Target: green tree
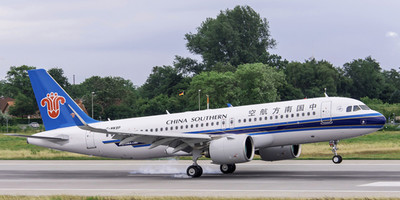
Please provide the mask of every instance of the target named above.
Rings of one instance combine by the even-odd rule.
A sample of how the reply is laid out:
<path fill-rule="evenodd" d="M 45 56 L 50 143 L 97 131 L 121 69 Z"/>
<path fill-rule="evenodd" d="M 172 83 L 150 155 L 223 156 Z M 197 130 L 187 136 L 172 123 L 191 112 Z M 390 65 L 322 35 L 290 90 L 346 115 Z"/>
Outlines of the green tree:
<path fill-rule="evenodd" d="M 213 71 L 209 72 L 204 72 L 194 77 L 190 84 L 190 87 L 187 93 L 188 94 L 183 97 L 188 99 L 189 103 L 189 110 L 198 110 L 198 103 L 199 91 L 200 89 L 201 109 L 206 109 L 206 95 L 209 95 L 210 101 L 210 108 L 215 108 L 226 107 L 226 103 L 230 103 L 234 105 L 238 105 L 239 103 L 237 96 L 237 92 L 236 81 L 232 72 L 220 72 Z"/>
<path fill-rule="evenodd" d="M 28 115 L 36 114 L 34 113 L 38 110 L 37 107 L 32 105 L 33 101 L 32 98 L 25 95 L 21 93 L 19 93 L 15 98 L 15 102 L 13 106 L 10 107 L 9 111 L 10 115 L 22 117 Z"/>
<path fill-rule="evenodd" d="M 197 60 L 187 57 L 186 58 L 179 56 L 176 55 L 173 64 L 178 73 L 182 74 L 184 76 L 192 76 L 200 73 L 205 70 L 205 66 L 203 63 L 199 63 Z"/>
<path fill-rule="evenodd" d="M 292 62 L 287 65 L 285 70 L 286 78 L 287 82 L 295 88 L 299 88 L 304 96 L 303 97 L 318 97 L 324 95 L 324 88 L 328 88 L 327 89 L 328 94 L 332 96 L 337 95 L 337 86 L 339 83 L 339 73 L 337 69 L 330 63 L 326 61 L 317 61 L 315 59 L 307 60 L 306 59 L 305 63 L 296 62 Z"/>
<path fill-rule="evenodd" d="M 190 85 L 190 87 L 185 98 L 188 98 L 190 110 L 196 110 L 198 106 L 199 89 L 201 94 L 201 109 L 206 108 L 206 95 L 209 95 L 210 101 L 210 108 L 215 108 L 226 107 L 227 102 L 233 105 L 245 105 L 250 104 L 270 102 L 279 100 L 279 97 L 277 93 L 277 89 L 284 81 L 284 74 L 273 68 L 261 63 L 256 63 L 254 64 L 250 64 L 240 65 L 234 73 L 230 72 L 215 72 L 217 71 L 204 72 L 194 77 Z"/>
<path fill-rule="evenodd" d="M 140 91 L 141 95 L 145 98 L 149 98 L 150 99 L 155 97 L 161 94 L 164 94 L 168 96 L 172 96 L 176 95 L 180 92 L 184 91 L 188 87 L 190 79 L 189 77 L 184 77 L 178 73 L 178 69 L 171 66 L 161 66 L 163 67 L 155 66 L 152 72 L 149 76 L 145 83 L 141 86 Z"/>
<path fill-rule="evenodd" d="M 368 58 L 353 60 L 352 62 L 346 63 L 344 65 L 345 76 L 352 79 L 351 93 L 352 97 L 359 99 L 362 97 L 379 98 L 381 97 L 382 92 L 384 85 L 384 77 L 381 71 L 381 68 L 378 62 L 370 57 L 366 57 Z"/>
<path fill-rule="evenodd" d="M 260 58 L 266 54 L 268 49 L 275 47 L 276 43 L 274 39 L 272 39 L 270 35 L 268 22 L 266 18 L 261 18 L 259 14 L 254 11 L 250 6 L 237 6 L 231 10 L 221 11 L 220 13 L 215 19 L 211 18 L 206 19 L 197 29 L 197 33 L 189 33 L 185 35 L 187 41 L 187 47 L 190 52 L 201 55 L 208 69 L 211 70 L 214 65 L 219 62 L 226 63 L 230 63 L 234 66 L 237 66 L 241 64 L 260 62 Z"/>
<path fill-rule="evenodd" d="M 6 80 L 6 84 L 4 88 L 5 95 L 14 98 L 20 93 L 33 98 L 34 96 L 29 77 L 27 71 L 32 69 L 36 69 L 35 67 L 25 66 L 27 65 L 23 65 L 19 67 L 12 66 L 8 72 L 7 73 Z"/>
<path fill-rule="evenodd" d="M 284 73 L 277 70 L 267 65 L 260 63 L 256 63 L 252 64 L 248 64 L 240 65 L 234 75 L 235 80 L 237 81 L 238 91 L 238 99 L 240 100 L 239 104 L 244 105 L 260 103 L 272 102 L 280 100 L 277 90 L 284 82 Z"/>
<path fill-rule="evenodd" d="M 82 96 L 83 102 L 87 109 L 88 113 L 91 113 L 91 106 L 92 92 L 94 92 L 93 97 L 94 105 L 93 105 L 95 113 L 94 118 L 98 119 L 100 117 L 103 119 L 112 118 L 107 116 L 112 114 L 107 112 L 113 109 L 108 110 L 109 107 L 115 105 L 123 105 L 133 106 L 130 108 L 134 109 L 133 105 L 129 105 L 125 103 L 125 100 L 128 99 L 132 101 L 130 98 L 138 97 L 137 96 L 136 90 L 131 81 L 124 79 L 120 77 L 104 77 L 94 76 L 87 79 L 82 83 L 80 84 L 79 89 L 83 92 Z M 126 116 L 126 114 L 113 113 L 113 117 L 118 116 Z M 118 109 L 114 108 L 114 110 L 122 111 L 122 109 Z M 133 112 L 131 116 L 135 116 Z"/>
<path fill-rule="evenodd" d="M 48 72 L 56 81 L 60 86 L 66 90 L 69 89 L 70 83 L 68 82 L 68 78 L 64 76 L 64 72 L 62 68 L 52 68 L 48 70 Z"/>
<path fill-rule="evenodd" d="M 15 104 L 10 109 L 10 114 L 17 116 L 22 116 L 34 114 L 38 109 L 36 101 L 27 71 L 33 69 L 37 69 L 34 67 L 24 65 L 19 67 L 12 66 L 7 73 L 6 80 L 4 87 L 4 92 L 5 96 L 11 97 L 16 99 Z"/>

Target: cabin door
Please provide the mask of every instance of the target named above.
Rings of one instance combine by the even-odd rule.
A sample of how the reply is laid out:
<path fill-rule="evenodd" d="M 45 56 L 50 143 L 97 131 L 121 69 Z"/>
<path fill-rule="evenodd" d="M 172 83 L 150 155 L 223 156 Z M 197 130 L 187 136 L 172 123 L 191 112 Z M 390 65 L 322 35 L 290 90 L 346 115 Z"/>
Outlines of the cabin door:
<path fill-rule="evenodd" d="M 326 101 L 321 103 L 321 124 L 331 124 L 332 122 L 332 117 L 331 112 L 332 102 L 330 101 Z"/>
<path fill-rule="evenodd" d="M 85 136 L 86 141 L 87 149 L 92 149 L 96 148 L 94 137 L 94 133 L 90 131 L 86 131 L 86 138 Z"/>

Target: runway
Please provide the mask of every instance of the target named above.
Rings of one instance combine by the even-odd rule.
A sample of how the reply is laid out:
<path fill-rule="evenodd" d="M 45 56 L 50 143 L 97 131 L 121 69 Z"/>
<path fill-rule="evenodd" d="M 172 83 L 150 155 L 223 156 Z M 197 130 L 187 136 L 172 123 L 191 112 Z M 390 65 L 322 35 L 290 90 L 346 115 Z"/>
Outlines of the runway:
<path fill-rule="evenodd" d="M 210 161 L 200 161 L 199 164 L 203 167 L 204 173 L 201 178 L 189 178 L 186 174 L 186 169 L 192 162 L 188 160 L 183 161 L 171 160 L 143 161 L 117 160 L 102 161 L 0 161 L 0 195 L 52 195 L 56 194 L 79 195 L 104 195 L 108 196 L 121 195 L 162 196 L 211 196 L 234 197 L 400 197 L 400 161 L 358 161 L 344 160 L 342 164 L 336 165 L 329 160 L 319 161 L 298 160 L 274 162 L 253 161 L 249 163 L 238 164 L 236 172 L 230 175 L 222 174 L 219 170 L 219 166 L 210 164 Z"/>

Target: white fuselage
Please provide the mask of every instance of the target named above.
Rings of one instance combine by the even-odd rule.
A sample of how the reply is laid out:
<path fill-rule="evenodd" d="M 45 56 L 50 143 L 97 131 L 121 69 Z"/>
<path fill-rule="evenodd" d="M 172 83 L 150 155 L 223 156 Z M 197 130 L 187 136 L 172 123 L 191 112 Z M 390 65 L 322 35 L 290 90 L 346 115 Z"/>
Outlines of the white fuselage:
<path fill-rule="evenodd" d="M 133 133 L 154 132 L 160 132 L 164 134 L 174 133 L 219 135 L 234 134 L 247 134 L 252 136 L 256 148 L 309 143 L 342 139 L 354 137 L 374 132 L 381 129 L 386 119 L 379 113 L 369 109 L 360 101 L 348 98 L 334 97 L 318 98 L 288 101 L 244 106 L 179 113 L 102 122 L 92 124 L 93 127 L 115 130 L 128 131 Z M 181 155 L 189 155 L 184 152 L 172 153 L 173 149 L 162 145 L 152 149 L 148 148 L 152 141 L 141 143 L 133 142 L 119 146 L 119 140 L 113 139 L 111 135 L 86 131 L 74 126 L 39 133 L 34 135 L 41 136 L 68 137 L 68 141 L 52 141 L 34 138 L 28 138 L 28 143 L 60 150 L 90 155 L 115 158 L 138 159 L 143 159 Z M 351 111 L 347 110 L 351 105 Z"/>

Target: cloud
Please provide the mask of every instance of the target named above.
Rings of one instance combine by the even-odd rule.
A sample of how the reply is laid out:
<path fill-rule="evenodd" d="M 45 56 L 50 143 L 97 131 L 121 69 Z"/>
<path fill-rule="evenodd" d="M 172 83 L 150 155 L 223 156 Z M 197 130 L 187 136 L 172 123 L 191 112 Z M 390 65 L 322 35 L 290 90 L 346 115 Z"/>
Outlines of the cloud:
<path fill-rule="evenodd" d="M 398 36 L 398 34 L 396 32 L 390 31 L 386 33 L 386 37 L 395 38 L 399 37 Z"/>

